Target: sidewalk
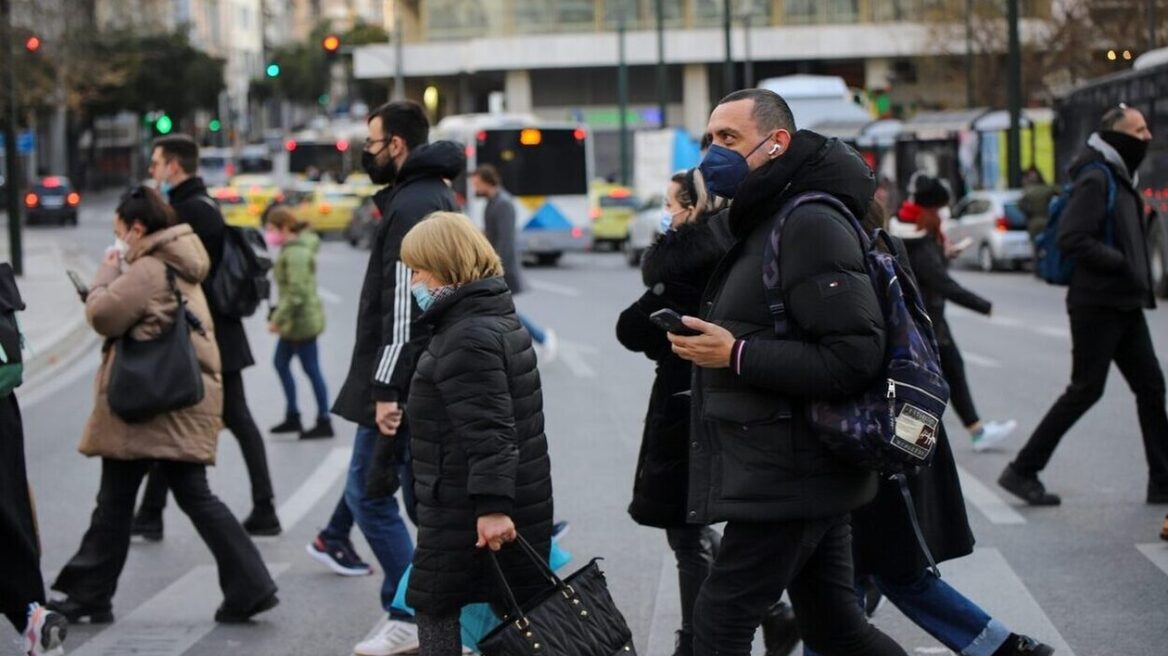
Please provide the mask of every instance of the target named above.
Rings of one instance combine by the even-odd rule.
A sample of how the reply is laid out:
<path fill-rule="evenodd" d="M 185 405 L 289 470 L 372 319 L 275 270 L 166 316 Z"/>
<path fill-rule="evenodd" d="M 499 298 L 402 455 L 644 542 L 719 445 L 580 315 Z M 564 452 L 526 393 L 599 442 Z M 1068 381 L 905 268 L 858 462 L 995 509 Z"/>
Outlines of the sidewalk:
<path fill-rule="evenodd" d="M 96 269 L 97 263 L 81 253 L 79 246 L 60 244 L 51 232 L 26 229 L 23 233 L 24 259 L 24 275 L 16 280 L 27 309 L 20 317 L 29 350 L 25 353 L 25 386 L 30 385 L 50 371 L 55 364 L 65 361 L 73 353 L 96 339 L 85 320 L 83 306 L 65 271 L 71 269 L 77 271 L 87 281 Z M 0 261 L 9 261 L 9 245 L 5 234 L 0 242 Z"/>

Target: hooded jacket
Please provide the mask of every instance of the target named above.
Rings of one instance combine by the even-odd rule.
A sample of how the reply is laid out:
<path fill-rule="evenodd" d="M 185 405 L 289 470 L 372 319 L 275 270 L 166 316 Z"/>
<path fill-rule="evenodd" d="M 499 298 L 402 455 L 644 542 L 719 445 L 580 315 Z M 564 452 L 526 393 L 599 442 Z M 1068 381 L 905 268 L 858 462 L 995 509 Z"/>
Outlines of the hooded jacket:
<path fill-rule="evenodd" d="M 426 334 L 412 326 L 420 311 L 410 291 L 410 271 L 400 260 L 401 241 L 411 228 L 432 212 L 458 210 L 453 193 L 446 183 L 465 171 L 465 157 L 462 146 L 453 142 L 439 141 L 412 150 L 393 184 L 375 194 L 374 201 L 383 218 L 377 225 L 359 302 L 355 344 L 349 372 L 333 408 L 335 414 L 367 427 L 375 427 L 375 401 L 404 401 L 417 357 L 425 343 Z"/>
<path fill-rule="evenodd" d="M 123 460 L 155 459 L 214 464 L 218 434 L 222 428 L 222 395 L 219 357 L 211 314 L 199 283 L 208 275 L 210 260 L 200 240 L 189 225 L 181 224 L 146 236 L 127 253 L 125 272 L 120 274 L 115 267 L 103 264 L 96 276 L 85 305 L 86 318 L 96 332 L 107 339 L 96 379 L 94 408 L 86 424 L 79 449 L 84 455 Z M 202 372 L 205 398 L 194 406 L 156 416 L 144 422 L 126 423 L 111 411 L 107 394 L 114 356 L 112 341 L 126 334 L 140 341 L 156 337 L 174 322 L 178 307 L 167 279 L 166 266 L 175 270 L 177 287 L 189 308 L 204 326 L 205 335 L 191 330 L 191 338 Z"/>
<path fill-rule="evenodd" d="M 317 286 L 316 259 L 320 244 L 320 237 L 305 229 L 283 245 L 274 267 L 274 276 L 278 291 L 278 303 L 270 320 L 276 324 L 281 338 L 295 343 L 315 339 L 324 331 L 325 317 Z"/>
<path fill-rule="evenodd" d="M 511 517 L 519 533 L 542 554 L 549 549 L 553 514 L 552 483 L 545 433 L 540 377 L 530 337 L 520 324 L 504 279 L 497 277 L 468 283 L 434 304 L 420 319 L 432 328 L 433 335 L 417 365 L 406 410 L 412 426 L 411 442 L 414 489 L 418 504 L 418 540 L 406 601 L 419 611 L 435 614 L 455 611 L 470 602 L 499 601 L 494 593 L 498 587 L 484 551 L 475 547 L 477 517 L 500 512 Z M 519 600 L 547 588 L 546 581 L 517 547 L 509 546 L 497 555 Z"/>
<path fill-rule="evenodd" d="M 681 226 L 661 236 L 646 252 L 642 261 L 642 276 L 648 291 L 621 313 L 616 326 L 617 339 L 629 351 L 642 353 L 656 364 L 656 374 L 650 396 L 634 480 L 633 497 L 628 509 L 630 515 L 638 524 L 663 528 L 685 527 L 686 523 L 686 504 L 689 458 L 691 364 L 673 353 L 665 331 L 651 321 L 650 314 L 669 307 L 681 315 L 696 316 L 699 312 L 702 292 L 718 264 L 733 243 L 726 222 L 728 213 L 724 211 L 714 216 Z"/>
<path fill-rule="evenodd" d="M 203 180 L 198 177 L 191 177 L 174 187 L 169 194 L 169 201 L 181 222 L 190 225 L 202 243 L 210 260 L 210 268 L 204 279 L 204 285 L 213 277 L 219 266 L 222 256 L 227 225 L 215 201 L 211 198 Z M 221 315 L 212 308 L 212 314 L 216 329 L 216 339 L 220 354 L 223 373 L 236 373 L 254 364 L 254 359 L 241 319 Z"/>
<path fill-rule="evenodd" d="M 1074 261 L 1075 267 L 1067 294 L 1067 307 L 1104 307 L 1126 310 L 1155 307 L 1148 242 L 1150 225 L 1143 203 L 1125 163 L 1119 153 L 1096 133 L 1088 139 L 1087 147 L 1074 161 L 1070 168 L 1073 186 L 1070 198 L 1063 212 L 1057 238 L 1059 248 Z M 1096 167 L 1084 168 L 1092 162 L 1100 162 L 1111 169 L 1117 187 L 1113 218 L 1107 216 L 1108 183 L 1106 174 Z M 1113 220 L 1115 228 L 1114 245 L 1105 241 L 1105 222 Z"/>
<path fill-rule="evenodd" d="M 744 342 L 739 360 L 731 368 L 709 369 L 694 366 L 690 468 L 687 521 L 706 524 L 722 521 L 772 522 L 825 517 L 846 513 L 872 500 L 876 490 L 876 474 L 856 468 L 830 452 L 808 423 L 803 406 L 808 399 L 846 398 L 865 389 L 882 370 L 885 340 L 882 312 L 869 278 L 859 238 L 846 217 L 824 204 L 810 203 L 797 208 L 786 221 L 779 257 L 786 308 L 794 334 L 777 339 L 763 283 L 764 251 L 777 212 L 788 199 L 806 190 L 832 193 L 858 217 L 865 214 L 875 189 L 874 175 L 859 156 L 843 143 L 805 130 L 796 133 L 786 153 L 749 174 L 737 194 L 729 214 L 730 227 L 738 240 L 715 272 L 702 300 L 702 318 L 722 326 Z"/>

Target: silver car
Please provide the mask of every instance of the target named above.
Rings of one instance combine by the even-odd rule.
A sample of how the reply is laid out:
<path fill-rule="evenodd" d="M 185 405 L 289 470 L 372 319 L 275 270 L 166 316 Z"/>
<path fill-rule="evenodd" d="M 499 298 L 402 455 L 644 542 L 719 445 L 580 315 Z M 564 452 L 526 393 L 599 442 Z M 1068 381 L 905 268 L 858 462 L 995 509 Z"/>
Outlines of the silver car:
<path fill-rule="evenodd" d="M 644 253 L 660 234 L 661 218 L 664 207 L 664 201 L 659 195 L 648 200 L 641 206 L 630 225 L 629 230 L 629 237 L 622 245 L 629 267 L 639 267 Z"/>
<path fill-rule="evenodd" d="M 1003 268 L 1021 268 L 1034 258 L 1033 246 L 1027 228 L 1028 218 L 1017 204 L 1023 193 L 1019 190 L 971 192 L 954 207 L 949 218 L 944 223 L 944 230 L 950 244 L 961 249 L 957 262 L 975 266 L 985 272 Z"/>

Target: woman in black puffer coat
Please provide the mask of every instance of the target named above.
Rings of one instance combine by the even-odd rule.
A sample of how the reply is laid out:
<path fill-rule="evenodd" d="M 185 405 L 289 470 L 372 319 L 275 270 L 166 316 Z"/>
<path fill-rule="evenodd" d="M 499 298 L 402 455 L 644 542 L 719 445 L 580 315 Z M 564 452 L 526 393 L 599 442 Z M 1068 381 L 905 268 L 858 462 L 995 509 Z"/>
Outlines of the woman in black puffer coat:
<path fill-rule="evenodd" d="M 418 541 L 406 601 L 416 609 L 422 656 L 460 655 L 459 611 L 468 602 L 501 602 L 485 549 L 494 550 L 520 603 L 548 587 L 539 571 L 518 548 L 499 549 L 520 534 L 540 553 L 549 552 L 553 512 L 551 476 L 543 418 L 541 385 L 531 338 L 519 323 L 498 256 L 466 216 L 436 212 L 413 228 L 403 241 L 401 259 L 414 273 L 411 289 L 424 312 L 420 319 L 432 325 L 433 336 L 416 369 L 406 409 L 411 426 L 414 486 L 418 504 Z"/>

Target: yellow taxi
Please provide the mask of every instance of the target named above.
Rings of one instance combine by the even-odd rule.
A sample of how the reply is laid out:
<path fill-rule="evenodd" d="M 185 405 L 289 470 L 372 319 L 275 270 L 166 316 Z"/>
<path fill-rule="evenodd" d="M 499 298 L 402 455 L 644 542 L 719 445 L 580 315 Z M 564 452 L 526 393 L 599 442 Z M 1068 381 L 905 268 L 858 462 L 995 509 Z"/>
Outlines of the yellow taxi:
<path fill-rule="evenodd" d="M 608 246 L 617 251 L 628 238 L 631 225 L 636 216 L 641 204 L 640 200 L 635 196 L 631 188 L 611 183 L 597 183 L 592 186 L 589 213 L 592 223 L 592 232 L 594 247 L 598 249 L 602 246 Z"/>
<path fill-rule="evenodd" d="M 274 203 L 278 203 L 284 201 L 284 192 L 271 175 L 261 174 L 241 174 L 233 177 L 230 184 L 245 200 L 249 214 L 255 217 L 257 221 L 262 218 L 265 210 Z"/>
<path fill-rule="evenodd" d="M 362 172 L 348 174 L 341 186 L 351 190 L 360 197 L 371 197 L 379 191 L 383 185 L 380 186 L 373 183 L 368 175 Z"/>
<path fill-rule="evenodd" d="M 361 199 L 353 190 L 342 185 L 330 184 L 317 184 L 319 185 L 301 187 L 289 193 L 286 200 L 299 220 L 306 222 L 312 230 L 318 233 L 342 233 L 347 227 L 354 211 L 360 205 Z"/>
<path fill-rule="evenodd" d="M 260 213 L 251 213 L 247 202 L 237 189 L 229 186 L 223 187 L 210 187 L 207 192 L 216 200 L 225 221 L 229 225 L 239 227 L 260 227 Z"/>

